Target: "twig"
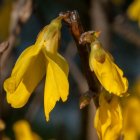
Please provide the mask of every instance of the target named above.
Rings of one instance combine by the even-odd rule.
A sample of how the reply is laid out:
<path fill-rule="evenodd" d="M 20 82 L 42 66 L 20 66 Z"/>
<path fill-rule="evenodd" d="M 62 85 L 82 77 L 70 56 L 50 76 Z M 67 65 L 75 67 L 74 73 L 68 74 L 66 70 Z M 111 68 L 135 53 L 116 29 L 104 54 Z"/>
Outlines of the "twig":
<path fill-rule="evenodd" d="M 1 66 L 1 61 L 2 55 L 6 50 L 8 48 L 9 44 L 6 40 L 5 42 L 1 43 L 0 46 L 0 93 L 2 93 L 2 85 L 1 87 L 2 83 L 2 79 Z M 1 103 L 0 102 L 0 104 L 1 104 Z"/>
<path fill-rule="evenodd" d="M 81 96 L 81 100 L 82 102 L 80 104 L 80 108 L 82 108 L 89 104 L 91 99 L 93 99 L 96 106 L 97 107 L 99 106 L 98 101 L 98 97 L 101 90 L 101 87 L 98 80 L 97 79 L 94 72 L 91 71 L 89 67 L 89 58 L 90 48 L 89 44 L 83 44 L 79 43 L 81 34 L 84 33 L 84 30 L 82 25 L 77 11 L 68 12 L 70 11 L 64 13 L 60 13 L 60 16 L 64 16 L 64 22 L 67 23 L 70 29 L 72 35 L 76 44 L 78 52 L 80 56 L 81 60 L 81 62 L 84 72 L 88 85 L 89 90 L 84 94 Z M 82 134 L 88 133 L 87 132 L 87 130 L 85 124 L 87 124 L 87 109 L 84 109 L 82 112 L 82 119 L 83 125 Z M 86 135 L 82 135 L 81 139 L 86 139 Z"/>
<path fill-rule="evenodd" d="M 99 91 L 100 93 L 101 87 L 98 80 L 95 75 L 95 73 L 90 70 L 89 65 L 89 55 L 90 51 L 89 47 L 90 48 L 88 44 L 82 45 L 84 44 L 79 44 L 79 39 L 81 35 L 84 31 L 83 27 L 80 20 L 79 15 L 77 11 L 67 11 L 69 12 L 59 13 L 61 14 L 59 15 L 64 17 L 64 22 L 68 24 L 69 27 L 76 44 L 78 51 L 78 52 L 80 56 L 84 72 L 88 83 L 89 89 L 91 92 L 90 93 L 95 100 L 96 96 L 97 98 L 98 96 Z"/>
<path fill-rule="evenodd" d="M 88 108 L 88 114 L 87 121 L 88 119 L 87 123 L 86 127 L 87 125 L 87 135 L 86 139 L 89 140 L 98 140 L 97 132 L 96 131 L 94 127 L 93 126 L 93 120 L 95 116 L 96 108 L 93 102 L 92 101 Z"/>
<path fill-rule="evenodd" d="M 4 54 L 4 52 L 8 47 L 9 43 L 6 41 L 4 43 L 3 41 L 0 45 L 0 56 L 1 56 L 3 52 Z"/>
<path fill-rule="evenodd" d="M 133 27 L 124 21 L 125 19 L 121 16 L 117 17 L 120 19 L 116 19 L 114 23 L 112 25 L 112 30 L 116 33 L 120 35 L 120 36 L 128 41 L 133 44 L 137 46 L 136 47 L 140 48 L 140 34 L 133 29 Z"/>

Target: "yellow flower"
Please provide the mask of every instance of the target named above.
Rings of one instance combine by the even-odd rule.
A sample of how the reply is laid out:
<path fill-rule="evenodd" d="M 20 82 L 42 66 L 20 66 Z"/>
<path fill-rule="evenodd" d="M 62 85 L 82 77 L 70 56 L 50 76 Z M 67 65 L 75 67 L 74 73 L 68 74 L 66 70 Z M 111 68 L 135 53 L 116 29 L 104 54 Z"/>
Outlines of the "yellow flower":
<path fill-rule="evenodd" d="M 118 97 L 114 95 L 113 96 L 111 100 L 112 101 L 107 101 L 103 93 L 101 93 L 99 101 L 100 105 L 96 112 L 96 113 L 94 121 L 94 125 L 97 131 L 98 136 L 100 140 L 117 140 L 120 135 L 122 127 L 122 115 L 121 108 L 119 102 Z"/>
<path fill-rule="evenodd" d="M 140 99 L 136 96 L 130 96 L 129 98 L 124 101 L 123 116 L 123 126 L 124 124 L 123 130 L 124 140 L 129 140 L 131 139 L 136 140 L 138 139 L 138 135 L 140 135 L 140 107 L 139 109 L 140 105 Z"/>
<path fill-rule="evenodd" d="M 132 3 L 132 5 L 131 3 L 127 10 L 127 13 L 131 20 L 136 21 L 138 21 L 140 25 L 140 0 L 134 0 Z"/>
<path fill-rule="evenodd" d="M 90 69 L 95 72 L 96 75 L 98 79 L 102 85 L 109 93 L 113 93 L 117 95 L 118 96 L 123 96 L 124 92 L 125 94 L 128 88 L 128 82 L 126 78 L 124 77 L 123 76 L 123 72 L 113 61 L 113 57 L 107 52 L 103 49 L 101 43 L 97 40 L 92 43 L 91 44 L 91 50 L 89 60 Z"/>
<path fill-rule="evenodd" d="M 28 122 L 24 120 L 19 120 L 21 121 L 16 122 L 13 127 L 13 128 L 15 135 L 16 140 L 41 140 L 40 136 L 39 136 L 31 130 L 31 128 Z"/>
<path fill-rule="evenodd" d="M 10 78 L 7 79 L 4 83 L 4 88 L 7 93 L 7 99 L 8 103 L 10 103 L 12 107 L 17 108 L 23 107 L 25 105 L 29 98 L 31 94 L 42 79 L 45 75 L 46 73 L 46 78 L 44 96 L 44 105 L 45 113 L 47 121 L 49 120 L 49 114 L 54 107 L 56 103 L 56 102 L 60 100 L 60 98 L 64 101 L 68 100 L 67 99 L 69 87 L 68 78 L 68 65 L 66 61 L 58 52 L 59 42 L 61 34 L 60 32 L 61 28 L 61 23 L 62 17 L 57 17 L 59 18 L 54 19 L 51 23 L 42 30 L 38 36 L 37 40 L 36 40 L 35 44 L 29 47 L 21 54 L 14 67 Z"/>

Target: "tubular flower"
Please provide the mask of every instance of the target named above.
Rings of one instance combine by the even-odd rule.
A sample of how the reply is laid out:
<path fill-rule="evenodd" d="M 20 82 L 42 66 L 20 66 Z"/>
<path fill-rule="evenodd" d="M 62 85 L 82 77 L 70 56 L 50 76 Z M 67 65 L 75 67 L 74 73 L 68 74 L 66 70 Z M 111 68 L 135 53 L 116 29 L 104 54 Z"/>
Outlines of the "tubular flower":
<path fill-rule="evenodd" d="M 16 122 L 13 127 L 13 128 L 15 135 L 16 140 L 41 140 L 40 136 L 39 136 L 31 130 L 31 128 L 28 122 L 24 120 L 19 120 L 21 121 Z"/>
<path fill-rule="evenodd" d="M 7 94 L 7 100 L 9 104 L 11 104 L 12 107 L 17 108 L 23 107 L 27 102 L 30 96 L 36 87 L 45 75 L 46 73 L 46 78 L 44 96 L 44 103 L 45 113 L 47 121 L 49 120 L 49 114 L 54 107 L 56 103 L 56 102 L 60 100 L 60 98 L 64 101 L 68 100 L 67 99 L 69 87 L 68 80 L 68 71 L 69 71 L 67 62 L 66 61 L 57 51 L 58 51 L 60 36 L 61 36 L 60 32 L 61 28 L 61 21 L 62 19 L 63 18 L 59 17 L 55 19 L 39 33 L 38 37 L 34 45 L 33 45 L 29 47 L 21 54 L 16 63 L 12 71 L 11 77 L 7 79 L 4 83 L 4 88 Z"/>
<path fill-rule="evenodd" d="M 114 95 L 113 96 L 110 102 L 107 101 L 104 96 L 102 92 L 99 99 L 100 105 L 98 109 L 97 109 L 94 121 L 94 125 L 97 131 L 98 136 L 100 140 L 117 140 L 120 135 L 122 127 L 122 115 L 121 108 L 119 102 L 118 97 Z"/>
<path fill-rule="evenodd" d="M 124 92 L 125 94 L 128 88 L 128 82 L 126 78 L 124 77 L 123 76 L 123 71 L 113 62 L 113 58 L 111 54 L 105 51 L 102 46 L 98 39 L 100 32 L 99 32 L 90 31 L 86 32 L 81 35 L 79 43 L 83 44 L 86 43 L 90 43 L 91 51 L 90 50 L 89 61 L 90 70 L 95 72 L 95 74 L 102 85 L 109 93 L 113 93 L 118 96 L 123 96 Z"/>
<path fill-rule="evenodd" d="M 109 53 L 104 50 L 99 42 L 100 41 L 96 41 L 92 43 L 91 44 L 91 50 L 89 60 L 90 69 L 95 72 L 96 75 L 98 79 L 102 85 L 109 93 L 113 93 L 117 95 L 118 96 L 123 96 L 124 92 L 125 94 L 128 88 L 128 82 L 126 78 L 124 77 L 123 76 L 123 72 L 113 61 L 113 57 Z"/>
<path fill-rule="evenodd" d="M 140 0 L 134 0 L 132 3 L 132 5 L 131 3 L 127 10 L 127 13 L 131 20 L 135 21 L 139 21 L 138 22 L 140 26 Z"/>

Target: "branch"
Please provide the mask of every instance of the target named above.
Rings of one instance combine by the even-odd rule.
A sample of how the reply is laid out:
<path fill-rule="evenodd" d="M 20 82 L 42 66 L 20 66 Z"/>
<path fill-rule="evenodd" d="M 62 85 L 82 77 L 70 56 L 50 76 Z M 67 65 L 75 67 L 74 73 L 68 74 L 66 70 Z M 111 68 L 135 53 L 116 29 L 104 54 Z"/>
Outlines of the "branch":
<path fill-rule="evenodd" d="M 9 45 L 7 41 L 0 43 L 0 57 L 8 47 L 8 45 Z"/>
<path fill-rule="evenodd" d="M 112 25 L 112 30 L 119 35 L 131 43 L 135 45 L 136 45 L 136 47 L 140 48 L 140 34 L 133 29 L 134 28 L 123 20 L 126 20 L 122 17 L 119 18 L 121 19 L 116 20 Z"/>
<path fill-rule="evenodd" d="M 95 75 L 95 73 L 90 70 L 89 63 L 89 58 L 90 48 L 89 44 L 84 44 L 84 45 L 79 43 L 79 40 L 82 33 L 84 33 L 84 30 L 82 25 L 80 19 L 79 15 L 77 11 L 67 11 L 69 12 L 59 13 L 61 14 L 59 15 L 64 17 L 64 21 L 69 27 L 72 35 L 76 44 L 78 51 L 79 54 L 81 59 L 82 65 L 87 82 L 89 87 L 89 91 L 87 92 L 85 93 L 85 97 L 87 97 L 87 93 L 89 94 L 89 97 L 93 97 L 94 100 L 97 96 L 98 98 L 98 94 L 101 90 L 101 87 L 98 80 Z"/>

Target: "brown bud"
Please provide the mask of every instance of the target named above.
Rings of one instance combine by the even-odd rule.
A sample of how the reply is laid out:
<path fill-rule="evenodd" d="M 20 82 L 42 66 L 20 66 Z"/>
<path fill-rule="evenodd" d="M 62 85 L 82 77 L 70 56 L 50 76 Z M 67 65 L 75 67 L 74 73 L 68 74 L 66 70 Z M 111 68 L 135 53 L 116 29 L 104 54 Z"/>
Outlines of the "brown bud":
<path fill-rule="evenodd" d="M 80 98 L 79 105 L 80 105 L 80 109 L 82 109 L 88 105 L 89 105 L 92 98 L 92 94 L 91 91 L 87 91 L 87 92 L 83 94 Z"/>

